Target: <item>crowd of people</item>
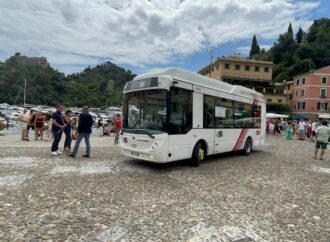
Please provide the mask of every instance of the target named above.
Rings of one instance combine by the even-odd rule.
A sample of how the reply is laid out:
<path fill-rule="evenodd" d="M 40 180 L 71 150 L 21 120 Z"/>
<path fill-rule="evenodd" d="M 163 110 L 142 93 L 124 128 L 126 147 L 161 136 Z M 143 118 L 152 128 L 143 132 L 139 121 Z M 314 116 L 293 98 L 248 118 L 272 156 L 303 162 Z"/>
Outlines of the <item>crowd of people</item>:
<path fill-rule="evenodd" d="M 79 117 L 70 110 L 66 110 L 63 115 L 64 106 L 60 104 L 57 104 L 55 112 L 48 111 L 46 114 L 32 110 L 23 109 L 19 116 L 19 120 L 22 132 L 21 135 L 21 140 L 25 141 L 29 141 L 29 133 L 34 132 L 34 140 L 43 140 L 52 141 L 51 154 L 55 156 L 65 153 L 72 157 L 76 157 L 81 142 L 84 138 L 86 145 L 86 151 L 84 157 L 90 157 L 91 153 L 90 138 L 92 131 L 92 127 L 94 122 L 93 117 L 89 114 L 89 110 L 87 106 L 83 107 Z M 113 121 L 114 130 L 110 130 L 106 132 L 105 131 L 108 126 L 107 123 L 103 123 L 103 118 L 98 122 L 98 126 L 102 133 L 102 135 L 110 135 L 111 131 L 115 132 L 115 144 L 118 144 L 120 130 L 122 129 L 122 122 L 121 115 L 118 113 Z M 63 133 L 65 136 L 63 152 L 59 150 L 59 146 Z M 72 140 L 76 140 L 73 150 L 71 148 Z M 46 138 L 44 139 L 45 131 L 46 133 Z"/>
<path fill-rule="evenodd" d="M 325 120 L 305 121 L 303 118 L 299 121 L 283 121 L 279 119 L 272 119 L 267 121 L 266 126 L 266 134 L 270 136 L 276 136 L 285 135 L 286 140 L 291 140 L 295 137 L 296 140 L 308 140 L 311 142 L 316 143 L 315 148 L 314 159 L 317 159 L 318 154 L 321 149 L 319 159 L 323 161 L 323 156 L 327 147 L 328 142 L 330 142 L 329 138 L 330 132 L 330 123 Z"/>

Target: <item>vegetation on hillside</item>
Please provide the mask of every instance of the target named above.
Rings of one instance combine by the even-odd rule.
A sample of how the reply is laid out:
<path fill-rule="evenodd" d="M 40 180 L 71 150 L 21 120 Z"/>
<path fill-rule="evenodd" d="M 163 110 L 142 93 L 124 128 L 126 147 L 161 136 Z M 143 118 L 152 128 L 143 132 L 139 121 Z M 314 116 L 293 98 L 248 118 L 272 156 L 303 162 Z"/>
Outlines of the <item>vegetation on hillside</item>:
<path fill-rule="evenodd" d="M 294 35 L 291 24 L 290 23 L 286 33 L 280 35 L 278 39 L 271 48 L 267 51 L 262 50 L 257 54 L 251 49 L 252 54 L 249 58 L 254 58 L 259 60 L 274 61 L 273 78 L 274 82 L 281 82 L 284 80 L 291 80 L 293 76 L 315 69 L 330 65 L 330 19 L 322 18 L 323 19 L 315 20 L 307 32 L 304 32 L 300 27 L 297 33 Z M 253 37 L 252 47 L 257 45 L 257 41 Z"/>
<path fill-rule="evenodd" d="M 122 91 L 126 82 L 131 80 L 135 77 L 131 72 L 117 66 L 110 61 L 92 68 L 88 67 L 79 73 L 73 74 L 66 76 L 62 73 L 52 68 L 48 63 L 46 57 L 39 58 L 22 56 L 19 52 L 4 62 L 0 62 L 0 103 L 5 102 L 11 104 L 23 104 L 23 98 L 24 82 L 25 78 L 27 82 L 26 97 L 26 103 L 33 104 L 54 105 L 58 102 L 62 102 L 68 106 L 78 106 L 87 105 L 100 107 L 114 105 L 121 105 L 122 101 Z"/>

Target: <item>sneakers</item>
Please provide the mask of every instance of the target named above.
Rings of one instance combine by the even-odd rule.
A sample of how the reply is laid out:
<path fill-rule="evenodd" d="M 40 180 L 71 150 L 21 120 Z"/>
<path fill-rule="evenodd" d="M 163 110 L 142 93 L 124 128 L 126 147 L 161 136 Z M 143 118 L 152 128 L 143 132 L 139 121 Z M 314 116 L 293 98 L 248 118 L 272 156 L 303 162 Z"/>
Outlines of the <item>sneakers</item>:
<path fill-rule="evenodd" d="M 60 151 L 58 150 L 56 151 L 58 155 L 62 155 L 63 153 Z"/>
<path fill-rule="evenodd" d="M 50 153 L 52 154 L 50 155 L 56 156 L 59 154 L 55 151 Z"/>
<path fill-rule="evenodd" d="M 75 158 L 75 154 L 74 156 L 71 152 L 71 154 L 67 155 L 73 158 Z"/>
<path fill-rule="evenodd" d="M 86 158 L 90 158 L 90 156 L 88 155 L 83 155 L 82 157 Z"/>

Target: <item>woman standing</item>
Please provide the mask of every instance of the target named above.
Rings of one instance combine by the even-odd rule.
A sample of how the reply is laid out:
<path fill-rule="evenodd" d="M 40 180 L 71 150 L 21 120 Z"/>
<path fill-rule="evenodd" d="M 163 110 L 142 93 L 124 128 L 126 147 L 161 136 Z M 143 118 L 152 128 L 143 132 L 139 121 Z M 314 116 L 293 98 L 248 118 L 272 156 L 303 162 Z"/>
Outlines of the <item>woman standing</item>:
<path fill-rule="evenodd" d="M 71 153 L 71 141 L 72 143 L 71 133 L 72 127 L 71 122 L 72 122 L 71 118 L 72 112 L 71 110 L 67 110 L 65 113 L 64 119 L 64 123 L 68 125 L 64 128 L 65 137 L 64 148 L 64 152 L 69 153 Z"/>
<path fill-rule="evenodd" d="M 38 112 L 36 116 L 34 121 L 35 133 L 35 140 L 37 140 L 40 135 L 41 139 L 42 141 L 43 139 L 44 124 L 45 118 L 44 120 L 44 115 L 40 112 Z"/>

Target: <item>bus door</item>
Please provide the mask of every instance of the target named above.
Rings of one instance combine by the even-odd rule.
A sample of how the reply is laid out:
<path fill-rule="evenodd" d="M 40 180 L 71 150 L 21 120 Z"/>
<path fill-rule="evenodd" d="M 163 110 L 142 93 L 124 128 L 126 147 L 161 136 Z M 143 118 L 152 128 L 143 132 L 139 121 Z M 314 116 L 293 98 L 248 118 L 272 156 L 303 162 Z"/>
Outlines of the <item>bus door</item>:
<path fill-rule="evenodd" d="M 215 121 L 214 136 L 215 142 L 214 149 L 214 153 L 221 153 L 225 152 L 232 151 L 236 141 L 236 137 L 239 132 L 235 129 L 234 124 L 233 102 L 232 97 L 227 98 L 217 97 L 214 104 L 214 123 Z"/>

